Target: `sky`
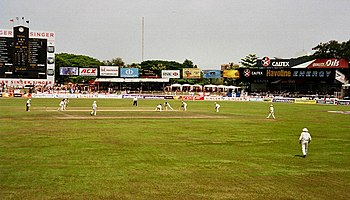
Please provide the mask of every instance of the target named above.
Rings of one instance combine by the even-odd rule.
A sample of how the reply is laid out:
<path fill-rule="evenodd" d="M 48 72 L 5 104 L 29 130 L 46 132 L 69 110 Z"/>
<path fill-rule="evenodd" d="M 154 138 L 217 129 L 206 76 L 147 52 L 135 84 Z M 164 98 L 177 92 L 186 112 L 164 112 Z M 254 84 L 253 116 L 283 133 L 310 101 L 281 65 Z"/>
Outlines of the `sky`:
<path fill-rule="evenodd" d="M 8 20 L 23 17 L 30 21 L 29 28 L 35 31 L 39 30 L 55 32 L 56 53 L 68 53 L 91 56 L 102 61 L 120 57 L 126 64 L 139 63 L 143 60 L 163 60 L 181 62 L 187 59 L 202 69 L 220 69 L 221 64 L 238 63 L 249 54 L 255 54 L 259 57 L 293 58 L 309 53 L 313 53 L 312 48 L 319 44 L 334 40 L 341 42 L 348 41 L 350 37 L 350 0 L 205 0 L 102 0 L 98 1 L 90 0 L 0 0 L 0 29 L 12 29 L 12 23 Z M 142 17 L 145 21 L 142 29 Z"/>

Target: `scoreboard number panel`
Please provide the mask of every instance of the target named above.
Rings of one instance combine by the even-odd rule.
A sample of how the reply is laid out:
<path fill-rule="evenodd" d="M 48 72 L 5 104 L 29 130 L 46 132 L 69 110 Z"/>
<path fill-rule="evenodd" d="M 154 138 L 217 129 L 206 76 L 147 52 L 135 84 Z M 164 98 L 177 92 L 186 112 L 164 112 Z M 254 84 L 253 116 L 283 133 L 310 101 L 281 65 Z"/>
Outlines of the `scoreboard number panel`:
<path fill-rule="evenodd" d="M 40 32 L 43 34 L 34 34 L 30 32 L 28 27 L 21 26 L 13 27 L 13 31 L 7 30 L 0 30 L 0 79 L 48 79 L 48 76 L 53 76 L 54 66 L 55 61 L 54 56 L 55 48 L 51 41 L 54 41 L 54 34 L 50 33 Z M 52 37 L 53 38 L 48 38 L 47 36 Z"/>

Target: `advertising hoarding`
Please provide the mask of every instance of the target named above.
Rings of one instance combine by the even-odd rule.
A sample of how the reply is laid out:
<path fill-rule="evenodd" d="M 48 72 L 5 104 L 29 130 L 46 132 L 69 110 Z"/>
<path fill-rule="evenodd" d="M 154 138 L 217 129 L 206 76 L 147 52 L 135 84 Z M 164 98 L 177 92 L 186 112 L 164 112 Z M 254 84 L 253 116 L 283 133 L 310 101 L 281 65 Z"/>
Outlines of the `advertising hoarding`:
<path fill-rule="evenodd" d="M 138 78 L 139 76 L 139 69 L 137 68 L 120 68 L 120 77 L 127 78 Z"/>
<path fill-rule="evenodd" d="M 348 65 L 348 60 L 344 59 L 338 59 L 332 58 L 330 59 L 315 59 L 311 61 L 303 63 L 293 67 L 294 68 L 300 68 L 317 69 L 327 68 L 344 69 L 349 68 Z"/>
<path fill-rule="evenodd" d="M 98 75 L 98 71 L 97 68 L 79 68 L 79 75 L 82 76 L 96 76 Z"/>
<path fill-rule="evenodd" d="M 203 73 L 203 78 L 221 78 L 221 70 L 204 70 L 202 71 Z"/>
<path fill-rule="evenodd" d="M 236 79 L 240 77 L 240 75 L 239 70 L 223 70 L 223 77 L 228 78 L 232 78 Z"/>
<path fill-rule="evenodd" d="M 184 79 L 188 78 L 197 79 L 201 78 L 201 70 L 198 68 L 183 68 L 182 74 Z"/>
<path fill-rule="evenodd" d="M 117 77 L 119 74 L 119 67 L 115 66 L 100 66 L 100 76 L 112 76 Z"/>
<path fill-rule="evenodd" d="M 59 74 L 60 75 L 79 75 L 79 68 L 77 67 L 60 67 Z"/>
<path fill-rule="evenodd" d="M 162 70 L 162 78 L 180 78 L 180 70 Z"/>

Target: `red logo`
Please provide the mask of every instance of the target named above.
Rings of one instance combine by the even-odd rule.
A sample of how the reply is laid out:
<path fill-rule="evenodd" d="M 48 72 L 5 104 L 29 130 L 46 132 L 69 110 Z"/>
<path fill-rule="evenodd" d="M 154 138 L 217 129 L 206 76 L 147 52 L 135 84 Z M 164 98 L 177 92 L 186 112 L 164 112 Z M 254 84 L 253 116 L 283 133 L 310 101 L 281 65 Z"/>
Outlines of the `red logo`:
<path fill-rule="evenodd" d="M 244 75 L 245 77 L 249 77 L 250 75 L 250 70 L 249 69 L 245 69 L 244 71 Z"/>
<path fill-rule="evenodd" d="M 82 69 L 81 73 L 92 73 L 92 74 L 96 73 L 96 69 L 92 69 L 91 68 L 87 69 Z"/>
<path fill-rule="evenodd" d="M 269 66 L 271 62 L 269 57 L 264 57 L 262 60 L 262 65 L 265 67 Z"/>

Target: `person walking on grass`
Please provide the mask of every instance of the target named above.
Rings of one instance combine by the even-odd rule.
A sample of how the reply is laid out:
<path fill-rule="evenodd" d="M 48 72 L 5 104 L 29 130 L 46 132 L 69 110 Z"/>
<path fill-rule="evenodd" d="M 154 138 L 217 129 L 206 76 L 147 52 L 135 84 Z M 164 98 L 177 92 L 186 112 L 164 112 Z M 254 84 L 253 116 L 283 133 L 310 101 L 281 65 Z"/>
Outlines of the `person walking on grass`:
<path fill-rule="evenodd" d="M 270 118 L 272 116 L 273 119 L 275 119 L 274 110 L 273 104 L 271 104 L 269 109 L 269 113 L 267 117 L 265 118 Z"/>
<path fill-rule="evenodd" d="M 97 105 L 95 100 L 92 105 L 92 110 L 90 114 L 92 115 L 90 116 L 96 116 L 97 110 Z"/>
<path fill-rule="evenodd" d="M 301 144 L 301 146 L 304 159 L 305 158 L 308 152 L 308 145 L 311 141 L 311 137 L 310 133 L 309 133 L 307 128 L 303 128 L 302 131 L 302 132 L 299 138 L 299 144 Z"/>

